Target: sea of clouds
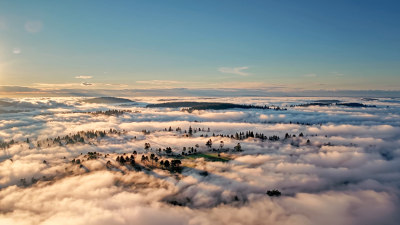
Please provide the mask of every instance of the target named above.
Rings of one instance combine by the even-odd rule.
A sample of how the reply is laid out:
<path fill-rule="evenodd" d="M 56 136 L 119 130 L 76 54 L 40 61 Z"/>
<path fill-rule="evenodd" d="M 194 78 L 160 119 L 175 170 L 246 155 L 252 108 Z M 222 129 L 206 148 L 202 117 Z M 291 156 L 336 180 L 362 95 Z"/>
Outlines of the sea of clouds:
<path fill-rule="evenodd" d="M 224 224 L 398 224 L 400 215 L 400 100 L 388 98 L 367 99 L 353 98 L 335 98 L 344 102 L 357 102 L 377 107 L 314 106 L 304 107 L 289 107 L 328 98 L 249 97 L 243 98 L 226 97 L 222 98 L 171 98 L 141 97 L 128 104 L 90 104 L 82 102 L 80 98 L 27 98 L 5 99 L 0 111 L 0 141 L 18 141 L 6 149 L 0 149 L 0 224 L 189 224 L 193 225 Z M 223 140 L 225 149 L 232 150 L 239 141 L 244 152 L 223 152 L 232 159 L 228 162 L 208 161 L 203 158 L 183 161 L 182 173 L 174 173 L 160 169 L 136 171 L 120 165 L 114 160 L 118 154 L 137 152 L 145 155 L 144 143 L 150 143 L 152 149 L 172 147 L 174 153 L 180 154 L 183 147 L 199 145 L 198 152 L 209 152 L 204 143 L 211 138 L 215 147 Z M 288 109 L 284 111 L 253 109 L 239 109 L 196 111 L 189 113 L 178 108 L 145 108 L 148 103 L 160 103 L 170 101 L 199 101 L 278 106 Z M 121 135 L 109 135 L 90 144 L 84 143 L 67 145 L 35 146 L 36 141 L 68 135 L 81 131 L 111 129 L 126 131 Z M 276 135 L 280 137 L 279 141 L 263 141 L 256 139 L 237 140 L 219 136 L 213 137 L 212 133 L 228 135 L 251 130 L 269 136 Z M 94 151 L 111 156 L 83 162 L 81 167 L 71 163 L 73 159 Z M 119 116 L 96 115 L 88 113 L 108 109 L 132 110 Z M 186 131 L 189 127 L 205 129 L 188 138 L 176 131 L 177 126 Z M 283 193 L 280 197 L 270 197 L 265 193 L 276 188 Z M 106 166 L 108 159 L 115 166 L 111 169 Z M 284 140 L 286 133 L 297 136 Z M 175 131 L 167 132 L 163 130 L 171 126 Z M 149 130 L 150 134 L 144 134 L 141 130 Z"/>

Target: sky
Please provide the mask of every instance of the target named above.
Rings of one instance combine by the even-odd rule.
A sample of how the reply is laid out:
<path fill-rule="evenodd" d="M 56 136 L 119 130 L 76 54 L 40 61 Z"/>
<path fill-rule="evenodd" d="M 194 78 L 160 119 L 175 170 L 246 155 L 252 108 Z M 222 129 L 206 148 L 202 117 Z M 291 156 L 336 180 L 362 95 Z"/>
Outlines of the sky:
<path fill-rule="evenodd" d="M 118 89 L 141 88 L 224 88 L 262 89 L 285 91 L 322 90 L 400 90 L 400 3 L 396 1 L 269 1 L 166 1 L 21 1 L 0 1 L 0 86 L 19 86 L 43 89 Z"/>

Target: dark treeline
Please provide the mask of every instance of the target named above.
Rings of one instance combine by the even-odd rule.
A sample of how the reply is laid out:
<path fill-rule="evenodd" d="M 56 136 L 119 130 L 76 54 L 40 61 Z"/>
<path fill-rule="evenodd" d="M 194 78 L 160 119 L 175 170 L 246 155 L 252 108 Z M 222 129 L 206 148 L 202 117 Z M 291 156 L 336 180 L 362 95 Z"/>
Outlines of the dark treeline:
<path fill-rule="evenodd" d="M 277 141 L 281 140 L 281 137 L 274 135 L 269 136 L 263 133 L 254 132 L 254 131 L 237 132 L 234 134 L 214 134 L 216 133 L 209 134 L 207 134 L 211 132 L 211 128 L 204 129 L 206 128 L 192 128 L 191 126 L 186 130 L 187 129 L 183 130 L 182 129 L 181 127 L 173 128 L 170 126 L 169 128 L 165 128 L 161 131 L 171 132 L 175 131 L 181 133 L 185 137 L 190 137 L 197 133 L 201 132 L 202 134 L 199 135 L 199 137 L 222 137 L 229 138 L 237 140 L 244 140 L 250 138 L 260 139 L 262 141 Z M 286 132 L 284 139 L 287 139 L 292 137 L 296 137 L 296 135 L 295 134 L 291 135 L 287 133 Z M 143 129 L 143 134 L 150 134 L 150 131 L 144 130 Z M 300 137 L 304 137 L 304 136 L 303 132 L 298 135 Z M 304 124 L 297 122 L 297 124 L 307 125 L 311 125 L 309 124 Z M 289 123 L 292 124 L 292 122 Z"/>
<path fill-rule="evenodd" d="M 285 108 L 280 108 L 279 106 L 275 107 L 276 106 L 271 106 L 263 105 L 265 106 L 247 105 L 234 104 L 226 103 L 218 103 L 220 104 L 201 105 L 183 109 L 183 111 L 186 111 L 190 113 L 196 110 L 222 110 L 234 108 L 245 109 L 254 109 L 273 110 L 279 111 L 288 110 Z"/>
<path fill-rule="evenodd" d="M 100 138 L 104 138 L 106 135 L 113 134 L 121 135 L 121 134 L 126 132 L 124 131 L 120 131 L 113 129 L 108 129 L 110 130 L 105 130 L 101 131 L 97 130 L 91 131 L 81 131 L 74 134 L 72 134 L 66 135 L 62 137 L 58 136 L 58 137 L 53 139 L 51 138 L 46 139 L 47 142 L 51 142 L 54 144 L 58 143 L 59 145 L 66 144 L 83 143 L 87 140 Z M 41 141 L 38 141 L 39 145 Z"/>
<path fill-rule="evenodd" d="M 7 142 L 1 141 L 0 142 L 0 149 L 5 149 L 10 148 L 10 146 L 16 143 L 13 139 L 12 140 Z"/>
<path fill-rule="evenodd" d="M 190 113 L 194 111 L 195 110 L 222 110 L 235 108 L 246 109 L 262 109 L 283 110 L 287 110 L 286 108 L 282 108 L 278 106 L 268 106 L 266 105 L 262 106 L 250 105 L 238 104 L 228 103 L 208 102 L 169 102 L 165 103 L 155 104 L 150 104 L 145 107 L 154 108 L 158 107 L 175 108 L 179 108 L 184 107 L 183 111 L 186 111 Z"/>
<path fill-rule="evenodd" d="M 248 131 L 244 132 L 237 132 L 233 135 L 232 133 L 231 135 L 217 134 L 213 133 L 212 137 L 224 137 L 233 139 L 238 140 L 244 140 L 250 138 L 260 139 L 262 141 L 267 141 L 265 140 L 274 141 L 278 141 L 281 139 L 280 137 L 276 135 L 268 136 L 262 133 L 259 133 L 251 131 Z M 284 139 L 292 138 L 297 136 L 294 133 L 293 135 L 286 133 Z M 300 132 L 299 137 L 304 137 L 304 134 Z"/>
<path fill-rule="evenodd" d="M 333 103 L 318 102 L 314 102 L 312 103 L 307 103 L 295 105 L 290 105 L 290 107 L 302 107 L 317 106 L 329 106 L 333 104 Z"/>
<path fill-rule="evenodd" d="M 105 130 L 101 131 L 97 130 L 89 131 L 81 131 L 74 134 L 72 134 L 66 135 L 61 137 L 59 136 L 53 139 L 51 138 L 37 142 L 38 147 L 41 147 L 42 144 L 46 144 L 46 142 L 49 147 L 50 143 L 55 144 L 57 144 L 61 146 L 64 145 L 78 143 L 84 143 L 88 142 L 93 139 L 102 138 L 106 137 L 107 135 L 114 134 L 118 135 L 125 134 L 126 130 L 120 131 L 113 129 L 108 129 L 110 130 Z"/>
<path fill-rule="evenodd" d="M 93 144 L 92 142 L 105 137 L 111 134 L 119 135 L 126 134 L 128 131 L 122 130 L 123 131 L 112 129 L 107 130 L 103 130 L 81 131 L 76 133 L 63 136 L 59 136 L 55 138 L 49 138 L 42 140 L 38 140 L 34 143 L 33 141 L 28 138 L 23 142 L 30 144 L 30 148 L 35 146 L 39 148 L 44 147 L 48 147 L 56 145 L 62 146 L 71 144 L 80 143 Z M 269 136 L 263 133 L 258 133 L 253 131 L 237 132 L 234 134 L 216 134 L 214 133 L 210 134 L 211 130 L 210 128 L 192 128 L 191 126 L 186 130 L 182 130 L 182 127 L 172 128 L 173 127 L 165 128 L 159 131 L 173 132 L 177 132 L 181 133 L 185 137 L 191 137 L 197 133 L 201 133 L 198 137 L 224 137 L 233 139 L 238 140 L 244 140 L 249 138 L 253 138 L 258 139 L 262 141 L 278 141 L 282 138 L 276 135 Z M 13 145 L 21 143 L 13 140 L 8 141 L 0 141 L 0 149 L 5 149 L 9 148 Z M 151 130 L 142 130 L 142 132 L 145 136 L 151 134 Z M 164 151 L 168 153 L 172 151 L 167 147 Z M 298 136 L 302 137 L 303 133 Z M 145 149 L 148 150 L 149 148 Z"/>
<path fill-rule="evenodd" d="M 89 112 L 90 114 L 95 115 L 100 115 L 115 116 L 119 116 L 124 114 L 125 113 L 131 113 L 134 111 L 130 110 L 117 110 L 113 109 L 115 110 L 99 111 L 93 112 Z"/>
<path fill-rule="evenodd" d="M 295 105 L 290 105 L 290 107 L 302 107 L 319 106 L 343 106 L 356 108 L 355 107 L 375 108 L 377 106 L 375 105 L 368 105 L 360 103 L 346 103 L 334 102 L 330 102 L 326 101 L 328 102 L 314 102 L 301 104 Z"/>
<path fill-rule="evenodd" d="M 336 105 L 340 106 L 355 107 L 369 107 L 376 108 L 376 105 L 367 105 L 360 103 L 337 103 Z"/>
<path fill-rule="evenodd" d="M 259 133 L 251 131 L 247 131 L 245 132 L 237 132 L 234 134 L 228 135 L 230 134 L 217 134 L 213 133 L 212 136 L 215 137 L 224 137 L 233 139 L 238 140 L 244 140 L 250 138 L 254 138 L 259 139 L 263 141 L 268 140 L 272 141 L 276 141 L 280 140 L 280 137 L 276 135 L 268 136 L 262 133 Z"/>
<path fill-rule="evenodd" d="M 180 167 L 182 163 L 181 160 L 177 159 L 165 159 L 161 160 L 162 156 L 151 153 L 150 156 L 146 154 L 142 154 L 141 157 L 137 156 L 137 152 L 135 151 L 129 156 L 125 153 L 121 154 L 123 155 L 118 155 L 115 160 L 121 165 L 129 165 L 133 168 L 137 170 L 140 170 L 145 167 L 152 168 L 166 169 L 172 172 L 180 172 L 182 168 Z M 107 167 L 111 167 L 112 165 L 111 160 L 107 161 Z M 136 164 L 136 158 L 140 158 L 141 165 Z M 147 148 L 146 144 L 144 148 Z"/>
<path fill-rule="evenodd" d="M 164 128 L 164 131 L 166 131 L 170 132 L 175 131 L 180 133 L 184 133 L 188 135 L 186 136 L 190 136 L 194 134 L 194 133 L 201 132 L 211 132 L 211 129 L 208 127 L 207 129 L 203 128 L 191 128 L 193 127 L 189 126 L 188 130 L 182 130 L 182 128 L 178 127 L 174 129 L 170 126 L 167 130 L 167 128 Z"/>
<path fill-rule="evenodd" d="M 119 135 L 127 133 L 125 130 L 119 131 L 114 129 L 110 129 L 101 131 L 97 130 L 87 131 L 80 131 L 76 133 L 63 136 L 59 136 L 55 138 L 48 138 L 44 140 L 40 140 L 36 141 L 36 147 L 40 148 L 43 147 L 49 147 L 55 145 L 63 146 L 64 145 L 79 143 L 86 143 L 91 144 L 90 141 L 95 140 L 106 137 L 108 135 L 114 134 Z M 12 145 L 20 143 L 16 141 L 12 140 L 7 142 L 0 141 L 0 149 L 6 149 L 11 147 Z M 34 145 L 33 141 L 28 138 L 23 142 L 29 144 Z"/>

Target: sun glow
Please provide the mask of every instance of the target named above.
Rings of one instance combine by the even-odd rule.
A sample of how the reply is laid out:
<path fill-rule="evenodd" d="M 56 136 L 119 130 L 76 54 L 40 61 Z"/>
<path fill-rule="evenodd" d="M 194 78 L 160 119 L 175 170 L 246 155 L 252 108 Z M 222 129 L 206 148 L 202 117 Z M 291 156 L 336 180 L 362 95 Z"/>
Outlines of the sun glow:
<path fill-rule="evenodd" d="M 0 59 L 0 85 L 4 85 L 4 79 L 7 63 L 8 62 L 5 62 L 1 57 Z"/>
<path fill-rule="evenodd" d="M 0 82 L 2 83 L 3 74 L 5 69 L 4 70 L 5 66 L 4 60 L 3 62 L 0 58 Z"/>

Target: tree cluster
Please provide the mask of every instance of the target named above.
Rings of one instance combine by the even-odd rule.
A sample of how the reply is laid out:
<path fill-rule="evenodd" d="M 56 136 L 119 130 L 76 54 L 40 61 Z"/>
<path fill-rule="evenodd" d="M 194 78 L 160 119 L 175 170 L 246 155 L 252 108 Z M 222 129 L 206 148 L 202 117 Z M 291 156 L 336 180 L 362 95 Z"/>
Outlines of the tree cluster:
<path fill-rule="evenodd" d="M 114 116 L 118 116 L 123 115 L 123 114 L 128 112 L 129 113 L 133 112 L 130 110 L 119 110 L 113 109 L 115 110 L 98 111 L 94 112 L 90 112 L 90 114 L 95 115 L 99 115 Z"/>
<path fill-rule="evenodd" d="M 171 162 L 168 160 L 162 160 L 161 159 L 160 164 L 163 168 L 168 169 L 174 172 L 179 172 L 181 169 L 180 165 L 182 164 L 180 160 L 176 159 L 172 159 L 174 160 L 171 160 Z"/>
<path fill-rule="evenodd" d="M 268 190 L 266 193 L 267 195 L 273 197 L 277 197 L 281 196 L 281 192 L 279 190 L 273 189 L 275 190 Z"/>
<path fill-rule="evenodd" d="M 12 140 L 7 142 L 1 141 L 0 142 L 0 149 L 5 149 L 10 148 L 10 146 L 16 143 L 13 139 Z"/>
<path fill-rule="evenodd" d="M 125 156 L 117 156 L 116 161 L 118 162 L 122 165 L 126 164 L 130 164 L 131 166 L 135 166 L 135 157 L 132 155 L 131 154 L 129 158 L 129 156 L 123 157 Z"/>
<path fill-rule="evenodd" d="M 94 152 L 88 152 L 87 156 L 88 154 L 87 160 L 96 159 L 100 156 L 100 153 Z"/>
<path fill-rule="evenodd" d="M 183 155 L 187 155 L 197 153 L 197 149 L 196 149 L 193 147 L 187 147 L 189 148 L 183 147 L 182 152 L 181 154 Z M 198 143 L 197 145 L 196 143 L 196 147 L 199 147 Z M 185 151 L 188 150 L 187 152 Z"/>
<path fill-rule="evenodd" d="M 121 131 L 120 131 L 113 129 L 108 129 L 110 130 L 105 130 L 101 131 L 97 130 L 87 131 L 81 131 L 74 134 L 64 135 L 66 136 L 61 137 L 59 136 L 55 138 L 48 138 L 45 140 L 38 140 L 37 142 L 37 146 L 40 147 L 45 146 L 47 143 L 47 147 L 50 147 L 51 143 L 52 145 L 56 144 L 60 145 L 60 146 L 69 144 L 82 143 L 88 142 L 93 139 L 103 138 L 107 136 L 108 135 L 115 134 L 120 135 L 127 132 L 125 130 Z M 31 144 L 31 142 L 28 137 L 26 141 L 26 142 Z"/>

